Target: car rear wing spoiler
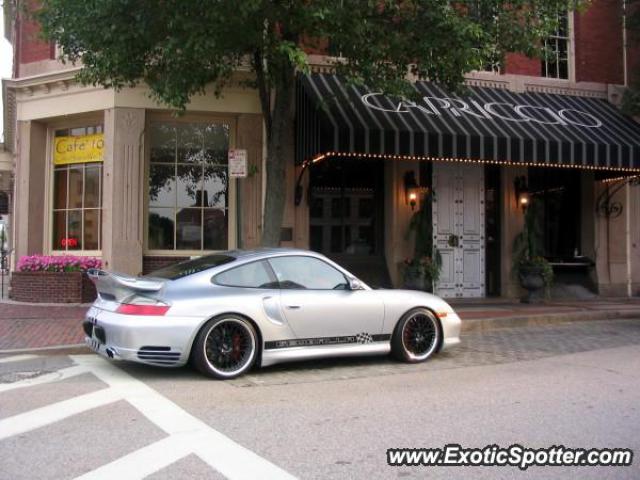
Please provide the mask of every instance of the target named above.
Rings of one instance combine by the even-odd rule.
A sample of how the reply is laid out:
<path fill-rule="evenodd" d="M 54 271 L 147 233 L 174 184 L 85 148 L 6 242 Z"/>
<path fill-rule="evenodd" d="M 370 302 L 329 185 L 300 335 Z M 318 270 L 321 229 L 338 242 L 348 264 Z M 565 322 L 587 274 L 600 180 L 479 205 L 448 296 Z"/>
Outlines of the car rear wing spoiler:
<path fill-rule="evenodd" d="M 120 303 L 126 303 L 126 300 L 137 294 L 141 294 L 154 297 L 153 293 L 160 291 L 165 283 L 165 279 L 148 279 L 96 269 L 89 269 L 86 274 L 94 282 L 97 291 L 101 297 L 110 300 L 114 300 Z"/>

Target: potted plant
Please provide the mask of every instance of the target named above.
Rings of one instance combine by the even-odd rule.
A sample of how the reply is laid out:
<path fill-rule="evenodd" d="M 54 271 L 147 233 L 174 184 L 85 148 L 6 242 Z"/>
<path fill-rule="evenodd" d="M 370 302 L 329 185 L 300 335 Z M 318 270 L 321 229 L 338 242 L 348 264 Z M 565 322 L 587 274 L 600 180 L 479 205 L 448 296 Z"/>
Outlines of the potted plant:
<path fill-rule="evenodd" d="M 420 203 L 420 207 L 413 215 L 410 221 L 406 238 L 414 234 L 414 256 L 410 259 L 406 259 L 403 263 L 404 269 L 403 276 L 405 288 L 432 292 L 440 274 L 442 261 L 439 251 L 433 247 L 433 231 L 431 202 L 434 196 L 425 194 Z"/>
<path fill-rule="evenodd" d="M 96 291 L 93 284 L 85 274 L 88 269 L 101 267 L 101 259 L 67 255 L 61 256 L 32 255 L 20 257 L 16 270 L 11 275 L 11 299 L 18 301 L 41 303 L 87 303 L 96 299 Z"/>
<path fill-rule="evenodd" d="M 405 269 L 404 274 L 404 288 L 427 291 L 433 291 L 433 284 L 438 280 L 440 273 L 441 265 L 439 261 L 439 255 L 436 251 L 435 257 L 426 256 L 407 259 L 404 262 Z"/>
<path fill-rule="evenodd" d="M 541 232 L 540 223 L 540 207 L 538 202 L 532 201 L 525 213 L 523 231 L 515 237 L 513 247 L 513 271 L 517 276 L 522 287 L 528 291 L 527 295 L 520 300 L 524 303 L 532 303 L 543 299 L 542 289 L 547 297 L 553 281 L 553 271 L 550 264 L 542 255 L 542 249 L 540 245 Z"/>

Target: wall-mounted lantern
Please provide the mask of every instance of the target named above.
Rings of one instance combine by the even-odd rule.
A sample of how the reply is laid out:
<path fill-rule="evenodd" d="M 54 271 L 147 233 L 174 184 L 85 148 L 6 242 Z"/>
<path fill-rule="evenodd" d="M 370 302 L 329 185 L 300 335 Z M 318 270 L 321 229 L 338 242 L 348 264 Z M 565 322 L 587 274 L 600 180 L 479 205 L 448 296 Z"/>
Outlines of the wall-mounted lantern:
<path fill-rule="evenodd" d="M 516 199 L 517 205 L 521 207 L 524 213 L 528 207 L 530 203 L 530 196 L 526 178 L 525 176 L 519 176 L 514 179 L 514 188 Z"/>
<path fill-rule="evenodd" d="M 418 201 L 419 194 L 421 189 L 416 180 L 414 171 L 408 171 L 404 173 L 404 178 L 405 200 L 407 205 L 410 205 L 413 211 Z"/>

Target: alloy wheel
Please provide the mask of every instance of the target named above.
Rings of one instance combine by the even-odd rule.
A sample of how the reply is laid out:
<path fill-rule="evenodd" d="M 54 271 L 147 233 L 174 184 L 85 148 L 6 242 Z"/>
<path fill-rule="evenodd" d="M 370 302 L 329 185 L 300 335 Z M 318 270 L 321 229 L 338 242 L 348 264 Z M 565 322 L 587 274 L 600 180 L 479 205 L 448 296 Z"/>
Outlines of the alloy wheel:
<path fill-rule="evenodd" d="M 216 376 L 229 378 L 237 375 L 249 367 L 255 356 L 256 345 L 255 334 L 252 327 L 242 320 L 234 318 L 224 318 L 213 324 L 207 332 L 203 346 L 204 350 L 204 356 L 208 365 Z"/>

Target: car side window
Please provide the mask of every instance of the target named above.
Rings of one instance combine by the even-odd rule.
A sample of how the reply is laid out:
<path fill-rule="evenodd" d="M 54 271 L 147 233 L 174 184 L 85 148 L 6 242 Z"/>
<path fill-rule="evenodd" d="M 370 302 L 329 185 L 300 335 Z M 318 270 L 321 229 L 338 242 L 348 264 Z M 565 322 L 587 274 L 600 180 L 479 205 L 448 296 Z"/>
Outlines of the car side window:
<path fill-rule="evenodd" d="M 263 261 L 256 261 L 230 269 L 215 276 L 213 280 L 216 284 L 224 286 L 247 288 L 278 288 L 278 285 L 269 269 L 269 266 Z"/>
<path fill-rule="evenodd" d="M 348 282 L 345 276 L 339 271 L 325 262 L 316 258 L 300 256 L 288 256 L 286 257 L 277 257 L 269 259 L 270 264 L 282 289 L 302 289 L 325 290 L 341 290 L 348 289 Z"/>

